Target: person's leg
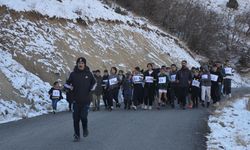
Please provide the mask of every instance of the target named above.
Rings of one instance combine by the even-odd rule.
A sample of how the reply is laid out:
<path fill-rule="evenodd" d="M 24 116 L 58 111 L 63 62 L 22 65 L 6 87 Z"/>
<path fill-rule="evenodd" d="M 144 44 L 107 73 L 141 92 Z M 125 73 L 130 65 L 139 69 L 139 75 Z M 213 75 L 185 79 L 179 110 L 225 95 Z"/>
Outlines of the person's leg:
<path fill-rule="evenodd" d="M 68 102 L 68 108 L 70 112 L 72 109 L 72 103 L 69 99 Z"/>
<path fill-rule="evenodd" d="M 135 105 L 136 107 L 139 103 L 139 99 L 138 86 L 135 85 L 134 87 L 132 99 L 134 107 Z"/>
<path fill-rule="evenodd" d="M 180 106 L 181 104 L 181 100 L 182 94 L 181 87 L 176 87 L 176 91 L 177 101 Z"/>
<path fill-rule="evenodd" d="M 167 95 L 168 95 L 168 94 L 166 90 L 163 94 L 164 100 L 165 98 L 165 103 L 167 104 L 169 99 Z"/>
<path fill-rule="evenodd" d="M 81 119 L 83 131 L 83 135 L 84 137 L 88 136 L 88 117 L 87 119 L 88 115 L 89 107 L 88 105 L 85 105 L 81 107 Z"/>
<path fill-rule="evenodd" d="M 157 109 L 161 109 L 160 108 L 162 102 L 161 98 L 162 100 L 162 92 L 163 91 L 159 90 L 159 94 L 158 103 Z"/>
<path fill-rule="evenodd" d="M 215 90 L 216 94 L 216 96 L 218 103 L 221 99 L 221 96 L 220 85 L 218 85 L 217 88 L 216 92 Z"/>
<path fill-rule="evenodd" d="M 149 89 L 149 109 L 152 109 L 153 102 L 155 97 L 155 92 L 154 88 L 151 87 L 150 91 Z M 157 93 L 157 95 L 158 95 L 158 94 Z"/>
<path fill-rule="evenodd" d="M 191 95 L 191 99 L 193 103 L 193 108 L 197 107 L 196 106 L 195 93 L 194 89 L 192 87 Z"/>
<path fill-rule="evenodd" d="M 141 84 L 138 91 L 138 101 L 139 105 L 143 105 L 144 101 L 144 88 Z"/>
<path fill-rule="evenodd" d="M 96 102 L 97 106 L 97 110 L 100 110 L 100 105 L 101 95 L 97 95 L 97 104 Z"/>
<path fill-rule="evenodd" d="M 175 98 L 175 95 L 173 87 L 171 87 L 169 91 L 170 95 L 170 102 L 173 109 L 174 107 L 175 103 L 174 105 Z"/>
<path fill-rule="evenodd" d="M 126 96 L 124 96 L 124 109 L 127 109 L 128 107 L 128 100 Z"/>
<path fill-rule="evenodd" d="M 211 86 L 207 86 L 206 88 L 207 98 L 207 107 L 209 107 L 211 98 Z"/>
<path fill-rule="evenodd" d="M 147 109 L 148 102 L 149 96 L 149 92 L 148 88 L 145 88 L 144 95 L 144 101 L 145 109 Z"/>
<path fill-rule="evenodd" d="M 201 94 L 202 106 L 204 107 L 206 95 L 206 90 L 205 86 L 201 86 Z"/>
<path fill-rule="evenodd" d="M 80 121 L 80 113 L 81 113 L 77 104 L 75 103 L 73 103 L 73 118 L 74 130 L 74 134 L 79 137 L 80 137 L 80 129 L 79 125 Z"/>
<path fill-rule="evenodd" d="M 53 112 L 55 109 L 55 100 L 50 101 L 53 103 L 51 103 L 52 105 Z"/>
<path fill-rule="evenodd" d="M 109 90 L 107 94 L 108 94 L 108 109 L 111 110 L 113 106 L 113 91 L 111 90 Z"/>
<path fill-rule="evenodd" d="M 213 103 L 216 103 L 217 102 L 216 97 L 216 87 L 213 83 L 211 86 L 211 98 L 213 101 Z"/>
<path fill-rule="evenodd" d="M 103 93 L 103 99 L 105 107 L 106 108 L 108 108 L 108 93 L 106 89 Z"/>
<path fill-rule="evenodd" d="M 97 110 L 96 109 L 96 104 L 97 96 L 94 94 L 92 94 L 92 101 L 93 111 Z"/>
<path fill-rule="evenodd" d="M 227 80 L 229 80 L 228 83 L 228 89 L 229 97 L 231 97 L 231 89 L 232 85 L 231 87 L 231 81 L 233 80 L 229 79 Z"/>
<path fill-rule="evenodd" d="M 113 97 L 116 103 L 116 107 L 120 107 L 120 104 L 118 99 L 119 89 L 120 88 L 115 88 L 113 92 L 114 92 L 113 95 L 115 97 Z"/>
<path fill-rule="evenodd" d="M 184 87 L 183 90 L 183 97 L 182 100 L 184 110 L 185 108 L 186 104 L 186 100 L 188 99 L 186 99 L 188 95 L 188 87 Z"/>

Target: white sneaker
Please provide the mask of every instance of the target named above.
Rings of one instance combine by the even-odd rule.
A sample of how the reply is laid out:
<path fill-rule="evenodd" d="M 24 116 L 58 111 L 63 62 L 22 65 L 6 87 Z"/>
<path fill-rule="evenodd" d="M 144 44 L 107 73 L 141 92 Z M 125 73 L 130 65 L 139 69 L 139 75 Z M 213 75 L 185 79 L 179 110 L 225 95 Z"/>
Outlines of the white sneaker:
<path fill-rule="evenodd" d="M 232 97 L 231 93 L 228 95 L 230 99 Z"/>
<path fill-rule="evenodd" d="M 132 108 L 132 109 L 137 110 L 137 107 L 133 105 Z"/>
<path fill-rule="evenodd" d="M 152 106 L 149 106 L 149 110 L 152 110 Z"/>
<path fill-rule="evenodd" d="M 148 109 L 146 104 L 144 107 L 145 111 L 146 110 Z"/>
<path fill-rule="evenodd" d="M 141 106 L 141 109 L 144 109 L 145 107 L 143 103 Z"/>

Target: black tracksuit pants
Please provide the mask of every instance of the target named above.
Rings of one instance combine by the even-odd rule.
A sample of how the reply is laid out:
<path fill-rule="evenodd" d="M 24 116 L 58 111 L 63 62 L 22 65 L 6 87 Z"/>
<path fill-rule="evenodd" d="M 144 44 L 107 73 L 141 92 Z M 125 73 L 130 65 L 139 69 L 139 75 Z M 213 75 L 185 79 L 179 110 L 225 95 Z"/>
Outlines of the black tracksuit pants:
<path fill-rule="evenodd" d="M 142 84 L 134 84 L 133 95 L 133 102 L 135 106 L 139 105 L 143 103 L 144 95 L 144 90 Z"/>
<path fill-rule="evenodd" d="M 108 105 L 109 107 L 113 106 L 113 98 L 115 101 L 117 105 L 119 103 L 118 99 L 119 89 L 117 86 L 117 88 L 111 89 L 108 91 L 109 95 L 108 93 L 109 96 L 108 101 Z"/>
<path fill-rule="evenodd" d="M 79 136 L 80 138 L 80 122 L 81 120 L 83 130 L 86 129 L 87 129 L 88 125 L 88 120 L 87 118 L 89 109 L 89 105 L 85 104 L 81 105 L 74 103 L 73 104 L 73 119 L 74 129 L 75 135 Z"/>

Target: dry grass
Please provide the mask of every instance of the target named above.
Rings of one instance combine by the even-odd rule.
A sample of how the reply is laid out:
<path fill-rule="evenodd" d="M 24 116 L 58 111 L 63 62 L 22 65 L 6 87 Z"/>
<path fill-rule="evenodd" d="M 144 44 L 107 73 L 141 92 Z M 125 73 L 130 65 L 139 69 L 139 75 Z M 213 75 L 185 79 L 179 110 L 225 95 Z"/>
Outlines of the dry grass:
<path fill-rule="evenodd" d="M 246 108 L 249 112 L 250 110 L 250 97 L 248 97 L 248 101 L 246 103 Z"/>
<path fill-rule="evenodd" d="M 237 137 L 236 135 L 236 143 L 240 146 L 242 146 L 247 147 L 247 143 L 242 137 L 238 135 Z"/>

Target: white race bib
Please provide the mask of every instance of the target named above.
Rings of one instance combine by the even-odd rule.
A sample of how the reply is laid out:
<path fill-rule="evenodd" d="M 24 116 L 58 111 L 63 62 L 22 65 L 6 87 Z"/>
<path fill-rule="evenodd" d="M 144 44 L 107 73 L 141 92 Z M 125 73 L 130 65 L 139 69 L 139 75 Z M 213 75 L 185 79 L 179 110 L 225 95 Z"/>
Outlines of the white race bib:
<path fill-rule="evenodd" d="M 138 76 L 133 76 L 133 82 L 140 82 L 142 79 L 142 77 L 137 75 Z"/>
<path fill-rule="evenodd" d="M 231 76 L 232 72 L 232 68 L 227 67 L 226 69 L 225 67 L 225 74 L 230 74 Z"/>
<path fill-rule="evenodd" d="M 118 83 L 118 82 L 117 78 L 111 78 L 113 79 L 109 79 L 109 83 L 110 85 L 114 85 Z"/>
<path fill-rule="evenodd" d="M 200 87 L 200 82 L 197 80 L 193 80 L 192 82 L 192 86 L 199 87 Z"/>
<path fill-rule="evenodd" d="M 208 75 L 207 74 L 203 74 L 205 75 L 202 75 L 202 79 L 208 79 Z"/>
<path fill-rule="evenodd" d="M 218 80 L 218 75 L 211 74 L 211 81 L 213 81 L 217 82 Z"/>
<path fill-rule="evenodd" d="M 53 90 L 52 95 L 52 97 L 60 97 L 60 91 L 58 90 Z"/>
<path fill-rule="evenodd" d="M 176 75 L 171 75 L 171 81 L 175 81 L 176 79 Z"/>
<path fill-rule="evenodd" d="M 159 82 L 157 83 L 162 84 L 166 83 L 166 77 L 159 77 L 158 80 L 159 78 Z"/>
<path fill-rule="evenodd" d="M 153 83 L 153 77 L 149 76 L 147 76 L 145 77 L 146 83 Z"/>

